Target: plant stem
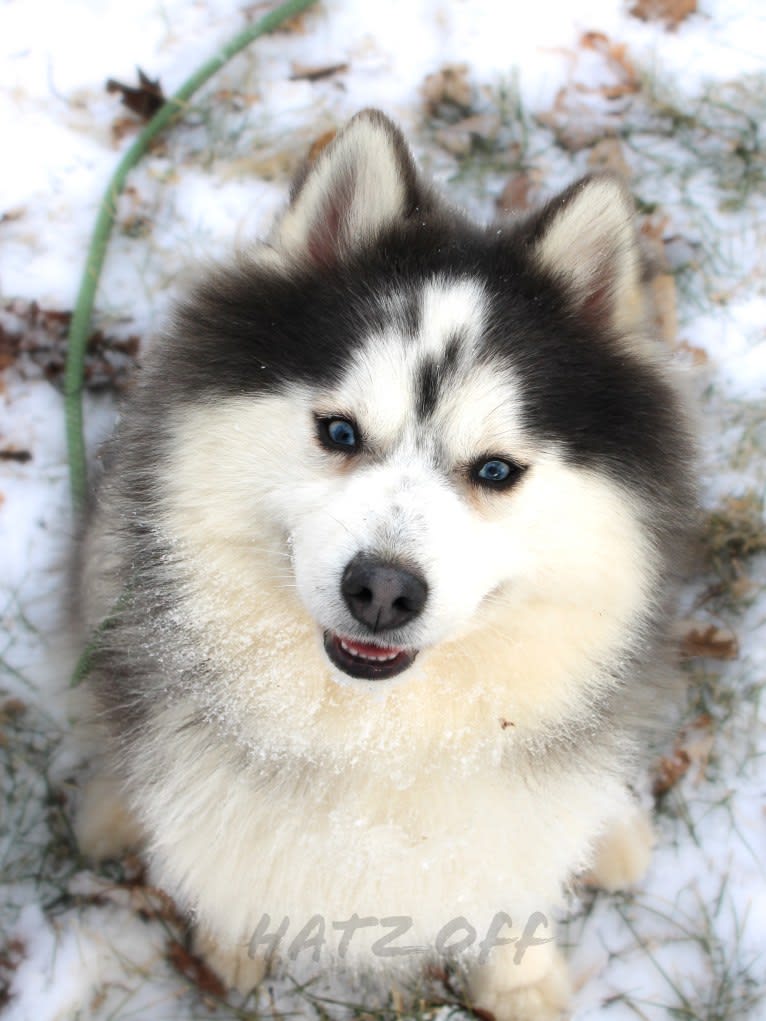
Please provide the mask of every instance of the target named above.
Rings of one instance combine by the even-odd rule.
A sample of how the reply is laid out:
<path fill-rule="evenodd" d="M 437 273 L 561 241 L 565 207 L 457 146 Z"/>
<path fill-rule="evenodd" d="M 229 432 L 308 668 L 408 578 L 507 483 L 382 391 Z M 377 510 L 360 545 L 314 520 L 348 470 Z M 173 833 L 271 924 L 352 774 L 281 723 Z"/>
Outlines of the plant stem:
<path fill-rule="evenodd" d="M 92 235 L 85 267 L 69 330 L 66 368 L 64 385 L 66 428 L 71 497 L 76 512 L 82 511 L 87 495 L 87 466 L 83 426 L 82 397 L 85 355 L 95 297 L 115 216 L 116 200 L 123 188 L 128 174 L 146 152 L 154 139 L 185 110 L 191 97 L 230 60 L 257 38 L 274 30 L 288 20 L 312 6 L 317 0 L 287 0 L 257 22 L 246 27 L 215 55 L 195 71 L 165 103 L 143 129 L 121 159 L 110 181 L 100 204 Z"/>

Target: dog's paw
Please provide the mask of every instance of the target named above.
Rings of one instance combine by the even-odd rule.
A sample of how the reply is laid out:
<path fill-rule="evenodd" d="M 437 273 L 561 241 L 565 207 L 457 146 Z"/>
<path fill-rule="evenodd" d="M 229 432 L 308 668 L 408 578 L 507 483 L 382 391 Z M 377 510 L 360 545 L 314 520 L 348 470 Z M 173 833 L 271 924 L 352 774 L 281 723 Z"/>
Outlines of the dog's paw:
<path fill-rule="evenodd" d="M 197 929 L 194 934 L 193 943 L 193 950 L 196 955 L 201 957 L 227 988 L 235 990 L 243 995 L 250 993 L 261 981 L 268 971 L 268 965 L 264 957 L 248 955 L 248 947 L 221 943 L 202 929 Z"/>
<path fill-rule="evenodd" d="M 648 869 L 655 840 L 655 835 L 648 815 L 643 809 L 637 808 L 630 816 L 614 824 L 606 831 L 597 844 L 593 865 L 585 878 L 588 883 L 611 893 L 634 885 L 642 879 Z"/>
<path fill-rule="evenodd" d="M 141 845 L 142 839 L 141 828 L 126 805 L 118 783 L 113 777 L 107 774 L 94 777 L 86 785 L 80 807 L 75 820 L 75 834 L 81 851 L 86 857 L 99 861 L 120 856 L 125 852 Z"/>
<path fill-rule="evenodd" d="M 481 969 L 482 974 L 475 976 L 470 984 L 473 1006 L 490 1012 L 497 1021 L 557 1021 L 566 1016 L 572 992 L 567 965 L 559 951 L 553 951 L 548 961 L 548 966 L 542 974 L 525 984 L 517 984 L 519 976 L 508 972 Z M 508 984 L 503 979 L 511 979 Z"/>

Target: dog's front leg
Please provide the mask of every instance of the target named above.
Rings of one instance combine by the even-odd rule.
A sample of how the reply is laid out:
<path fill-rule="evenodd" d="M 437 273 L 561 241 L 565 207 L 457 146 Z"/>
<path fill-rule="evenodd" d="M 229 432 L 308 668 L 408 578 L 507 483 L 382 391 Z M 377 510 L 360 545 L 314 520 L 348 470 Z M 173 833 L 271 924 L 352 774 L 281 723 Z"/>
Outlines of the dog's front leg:
<path fill-rule="evenodd" d="M 512 933 L 507 944 L 493 949 L 486 964 L 477 964 L 469 974 L 469 991 L 473 1006 L 489 1011 L 497 1021 L 559 1021 L 568 1005 L 572 993 L 567 966 L 552 938 L 528 940 L 527 931 Z"/>

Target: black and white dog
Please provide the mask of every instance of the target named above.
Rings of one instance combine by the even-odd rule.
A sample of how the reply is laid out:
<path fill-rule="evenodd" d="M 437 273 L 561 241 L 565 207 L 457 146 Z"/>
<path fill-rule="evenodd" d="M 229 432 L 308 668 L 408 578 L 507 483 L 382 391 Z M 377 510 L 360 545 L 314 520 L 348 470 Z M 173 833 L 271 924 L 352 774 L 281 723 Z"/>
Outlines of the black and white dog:
<path fill-rule="evenodd" d="M 587 868 L 609 888 L 637 879 L 648 861 L 652 830 L 629 791 L 652 728 L 668 713 L 672 686 L 665 650 L 677 563 L 693 508 L 690 445 L 682 399 L 649 328 L 641 259 L 629 195 L 610 175 L 583 179 L 528 219 L 477 227 L 422 181 L 400 132 L 379 112 L 357 115 L 302 175 L 269 241 L 202 275 L 154 348 L 117 432 L 81 543 L 79 586 L 83 632 L 98 634 L 89 685 L 104 738 L 103 767 L 86 793 L 78 827 L 84 849 L 103 855 L 140 840 L 155 878 L 197 922 L 200 945 L 227 981 L 246 989 L 263 973 L 264 933 L 290 919 L 291 937 L 312 931 L 312 957 L 361 969 L 402 969 L 461 945 L 472 998 L 500 1019 L 556 1018 L 567 1002 L 567 975 L 552 941 L 522 939 L 528 920 L 555 907 L 569 878 Z M 408 955 L 379 954 L 382 923 L 406 919 Z"/>

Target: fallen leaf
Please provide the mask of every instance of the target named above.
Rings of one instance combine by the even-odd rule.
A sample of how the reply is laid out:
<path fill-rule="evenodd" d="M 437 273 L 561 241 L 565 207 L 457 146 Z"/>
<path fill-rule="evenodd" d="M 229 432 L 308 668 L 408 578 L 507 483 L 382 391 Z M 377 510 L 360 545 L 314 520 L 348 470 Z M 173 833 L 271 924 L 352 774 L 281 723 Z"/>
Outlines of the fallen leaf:
<path fill-rule="evenodd" d="M 662 21 L 670 28 L 675 28 L 690 15 L 697 11 L 697 0 L 637 0 L 628 12 L 633 16 L 644 21 Z"/>
<path fill-rule="evenodd" d="M 598 32 L 587 32 L 580 37 L 580 44 L 583 48 L 597 52 L 604 58 L 607 64 L 614 73 L 618 80 L 614 85 L 597 86 L 595 90 L 606 98 L 613 99 L 640 91 L 641 86 L 639 77 L 634 64 L 628 55 L 627 45 L 623 43 L 617 43 L 611 40 L 606 34 Z M 583 91 L 594 91 L 583 86 Z"/>
<path fill-rule="evenodd" d="M 304 11 L 281 23 L 277 28 L 273 30 L 273 34 L 306 34 L 309 28 L 307 21 L 310 16 L 311 11 Z M 259 0 L 244 7 L 243 12 L 248 21 L 258 20 L 273 9 L 273 3 L 269 0 Z"/>
<path fill-rule="evenodd" d="M 114 142 L 120 142 L 123 138 L 136 133 L 140 127 L 140 123 L 135 117 L 129 116 L 115 118 L 111 125 L 111 134 Z"/>
<path fill-rule="evenodd" d="M 421 88 L 422 94 L 429 112 L 433 115 L 439 114 L 444 106 L 456 108 L 466 113 L 471 110 L 474 100 L 474 89 L 469 79 L 469 68 L 467 64 L 448 64 L 438 71 L 426 77 Z"/>
<path fill-rule="evenodd" d="M 290 81 L 306 80 L 311 82 L 318 81 L 345 71 L 349 70 L 349 64 L 345 62 L 316 67 L 306 66 L 293 61 L 292 68 L 292 72 L 290 76 Z"/>
<path fill-rule="evenodd" d="M 5 211 L 0 217 L 0 224 L 12 222 L 17 220 L 23 217 L 26 211 L 24 207 L 18 207 Z"/>
<path fill-rule="evenodd" d="M 19 299 L 12 299 L 0 304 L 0 370 L 12 367 L 24 378 L 44 377 L 56 383 L 63 377 L 71 313 L 62 310 L 41 308 L 36 302 L 29 302 Z M 139 337 L 132 335 L 115 337 L 98 330 L 91 335 L 87 344 L 85 360 L 85 386 L 90 390 L 125 389 L 133 379 L 140 345 Z"/>
<path fill-rule="evenodd" d="M 697 346 L 693 345 L 685 340 L 681 340 L 677 346 L 678 350 L 684 352 L 690 356 L 694 365 L 699 366 L 706 365 L 709 361 L 709 356 L 705 350 Z"/>
<path fill-rule="evenodd" d="M 660 799 L 680 781 L 688 771 L 690 764 L 689 755 L 682 749 L 669 756 L 661 758 L 655 766 L 655 774 L 652 786 L 652 794 L 655 799 Z"/>
<path fill-rule="evenodd" d="M 0 706 L 0 716 L 9 719 L 23 714 L 27 708 L 25 703 L 19 699 L 13 698 L 5 700 Z"/>
<path fill-rule="evenodd" d="M 13 938 L 0 947 L 0 1008 L 6 1006 L 11 998 L 12 976 L 26 955 L 26 946 L 20 939 Z"/>
<path fill-rule="evenodd" d="M 736 636 L 732 632 L 724 628 L 711 624 L 706 627 L 702 625 L 692 625 L 684 633 L 681 640 L 681 653 L 686 658 L 710 658 L 720 660 L 731 660 L 738 657 L 738 644 Z"/>
<path fill-rule="evenodd" d="M 28 463 L 32 458 L 31 452 L 27 450 L 19 450 L 12 448 L 6 448 L 4 449 L 0 449 L 0 461 L 14 461 L 20 463 Z"/>
<path fill-rule="evenodd" d="M 660 799 L 670 790 L 677 785 L 693 765 L 697 768 L 695 783 L 703 781 L 714 742 L 714 736 L 712 728 L 713 718 L 705 712 L 695 719 L 691 724 L 680 731 L 677 737 L 671 754 L 660 758 L 656 763 L 653 770 L 654 777 L 652 785 L 652 792 L 655 799 Z"/>
<path fill-rule="evenodd" d="M 150 120 L 154 115 L 165 103 L 165 97 L 158 79 L 153 81 L 139 67 L 137 69 L 139 83 L 137 87 L 125 84 L 111 78 L 107 80 L 106 87 L 107 92 L 112 93 L 116 92 L 120 93 L 123 105 L 145 120 Z"/>

